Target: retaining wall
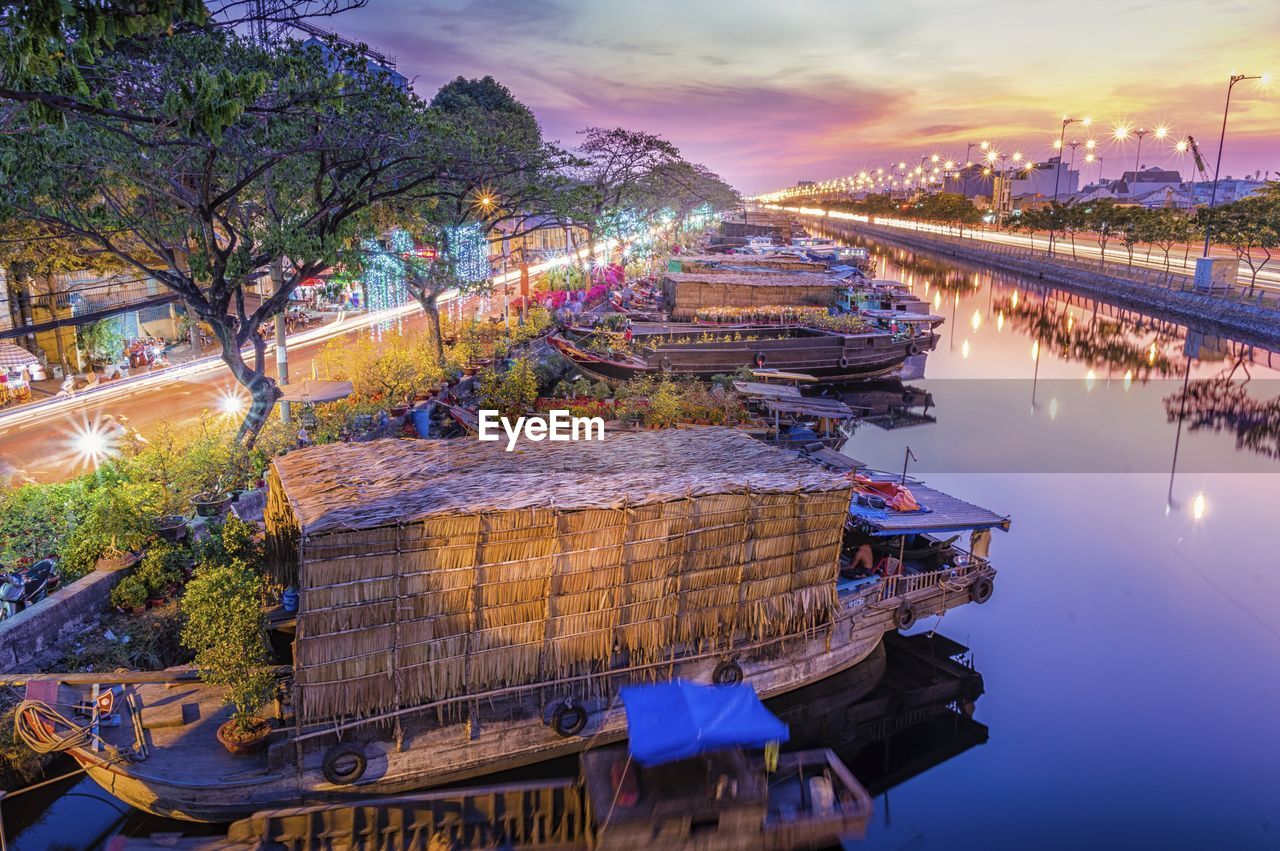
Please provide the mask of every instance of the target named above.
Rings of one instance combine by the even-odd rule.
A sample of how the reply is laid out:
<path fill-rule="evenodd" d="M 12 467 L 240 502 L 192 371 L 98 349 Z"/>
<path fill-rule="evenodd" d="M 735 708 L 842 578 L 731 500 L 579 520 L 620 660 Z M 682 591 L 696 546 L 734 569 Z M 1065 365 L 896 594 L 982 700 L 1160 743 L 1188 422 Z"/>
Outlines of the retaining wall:
<path fill-rule="evenodd" d="M 111 591 L 131 570 L 95 571 L 59 590 L 13 617 L 0 622 L 0 672 L 21 671 L 35 657 L 63 637 L 81 630 L 97 619 L 108 606 Z"/>
<path fill-rule="evenodd" d="M 905 230 L 854 221 L 823 219 L 823 227 L 839 233 L 854 234 L 926 252 L 945 255 L 976 264 L 1000 268 L 1054 286 L 1176 322 L 1192 330 L 1266 348 L 1280 349 L 1280 310 L 1261 304 L 1263 293 L 1255 301 L 1195 291 L 1189 276 L 1141 268 L 1132 269 L 1132 277 L 1119 275 L 1115 264 L 1102 265 L 1053 257 L 1027 249 L 984 244 L 980 241 Z"/>

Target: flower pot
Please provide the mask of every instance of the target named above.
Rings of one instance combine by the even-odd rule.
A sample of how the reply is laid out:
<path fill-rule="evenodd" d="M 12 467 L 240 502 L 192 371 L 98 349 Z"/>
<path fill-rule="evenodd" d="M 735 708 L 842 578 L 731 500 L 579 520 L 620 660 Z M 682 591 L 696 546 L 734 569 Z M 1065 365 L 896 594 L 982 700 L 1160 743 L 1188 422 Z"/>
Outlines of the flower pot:
<path fill-rule="evenodd" d="M 166 602 L 164 598 L 158 597 L 149 597 L 146 602 L 146 608 L 157 608 L 161 606 Z"/>
<path fill-rule="evenodd" d="M 464 377 L 474 377 L 478 371 L 478 367 L 469 365 L 463 369 L 463 373 Z"/>
<path fill-rule="evenodd" d="M 155 526 L 157 534 L 163 540 L 175 543 L 181 541 L 187 535 L 187 523 L 186 518 L 178 515 L 164 515 L 157 519 Z"/>
<path fill-rule="evenodd" d="M 235 719 L 230 719 L 218 727 L 216 735 L 219 741 L 231 754 L 239 756 L 250 755 L 261 751 L 265 746 L 272 732 L 271 723 L 262 718 L 254 718 L 255 726 L 252 732 L 248 734 L 241 733 L 236 727 Z"/>
<path fill-rule="evenodd" d="M 191 501 L 198 515 L 204 517 L 216 517 L 222 514 L 231 501 L 231 495 L 227 493 L 215 494 L 204 493 L 192 497 Z"/>
<path fill-rule="evenodd" d="M 146 609 L 145 605 L 143 606 L 139 606 L 131 607 L 129 611 L 135 615 L 141 615 L 145 613 Z"/>
<path fill-rule="evenodd" d="M 389 408 L 389 415 L 393 418 L 399 418 L 403 417 L 408 413 L 409 407 L 406 405 L 397 405 Z"/>
<path fill-rule="evenodd" d="M 98 559 L 95 565 L 95 570 L 106 571 L 118 571 L 132 566 L 138 562 L 141 557 L 139 553 L 130 552 L 119 556 L 113 557 L 103 557 Z"/>

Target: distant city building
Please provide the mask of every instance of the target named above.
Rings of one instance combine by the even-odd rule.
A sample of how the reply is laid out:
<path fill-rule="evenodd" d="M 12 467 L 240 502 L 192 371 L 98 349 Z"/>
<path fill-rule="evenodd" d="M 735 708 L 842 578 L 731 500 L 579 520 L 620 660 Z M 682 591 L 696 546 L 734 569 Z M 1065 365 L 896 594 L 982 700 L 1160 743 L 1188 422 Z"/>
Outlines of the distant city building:
<path fill-rule="evenodd" d="M 408 88 L 408 79 L 396 70 L 394 60 L 382 54 L 370 50 L 366 47 L 360 51 L 365 58 L 367 70 L 374 74 L 386 76 L 393 86 L 399 89 L 404 90 Z M 324 58 L 325 64 L 331 73 L 337 70 L 339 66 L 338 58 L 325 42 L 314 36 L 303 41 L 304 46 L 317 48 Z M 344 39 L 339 38 L 340 43 L 360 50 L 360 47 Z"/>

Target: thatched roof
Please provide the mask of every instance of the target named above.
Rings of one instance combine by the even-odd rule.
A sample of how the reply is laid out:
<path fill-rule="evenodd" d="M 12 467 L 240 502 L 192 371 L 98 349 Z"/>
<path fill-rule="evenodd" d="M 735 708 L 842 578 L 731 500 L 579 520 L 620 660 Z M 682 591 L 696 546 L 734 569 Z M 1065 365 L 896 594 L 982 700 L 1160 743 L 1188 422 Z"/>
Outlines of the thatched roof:
<path fill-rule="evenodd" d="M 704 285 L 736 285 L 754 287 L 847 287 L 848 283 L 825 275 L 806 272 L 754 271 L 710 269 L 705 271 L 683 272 L 667 272 L 663 274 L 664 279 L 676 284 L 690 283 Z"/>
<path fill-rule="evenodd" d="M 491 512 L 535 508 L 568 510 L 636 505 L 711 494 L 750 490 L 760 493 L 818 492 L 848 488 L 848 481 L 727 427 L 611 434 L 604 441 L 550 442 L 521 441 L 514 452 L 505 452 L 506 442 L 399 440 L 317 446 L 287 454 L 274 462 L 280 483 L 303 535 L 408 523 L 439 514 Z"/>

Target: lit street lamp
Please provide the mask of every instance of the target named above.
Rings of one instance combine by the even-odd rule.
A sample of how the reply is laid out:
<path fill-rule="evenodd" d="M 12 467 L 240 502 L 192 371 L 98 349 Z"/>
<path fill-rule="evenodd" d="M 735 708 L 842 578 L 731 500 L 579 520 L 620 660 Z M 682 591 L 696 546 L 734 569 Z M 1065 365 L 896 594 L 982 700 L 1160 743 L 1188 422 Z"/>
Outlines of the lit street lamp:
<path fill-rule="evenodd" d="M 1212 210 L 1215 205 L 1221 162 L 1225 141 L 1225 137 L 1232 91 L 1235 84 L 1243 80 L 1255 79 L 1259 80 L 1263 79 L 1263 75 L 1242 75 L 1232 74 L 1230 78 L 1224 106 L 1224 113 L 1219 146 L 1215 165 L 1215 169 L 1208 209 Z M 1204 251 L 1203 256 L 1207 259 L 1210 255 L 1212 219 L 1206 216 Z"/>

